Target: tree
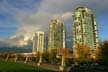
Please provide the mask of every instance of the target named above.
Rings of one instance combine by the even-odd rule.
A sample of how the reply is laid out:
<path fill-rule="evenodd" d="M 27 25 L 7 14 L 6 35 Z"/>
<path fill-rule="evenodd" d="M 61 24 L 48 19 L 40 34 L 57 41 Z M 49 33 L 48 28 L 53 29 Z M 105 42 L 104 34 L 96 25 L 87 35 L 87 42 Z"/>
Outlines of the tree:
<path fill-rule="evenodd" d="M 48 62 L 49 53 L 46 51 L 44 52 L 43 53 L 43 60 L 44 62 Z"/>
<path fill-rule="evenodd" d="M 73 53 L 74 57 L 74 61 L 76 62 L 83 63 L 84 61 L 84 63 L 89 61 L 90 49 L 87 45 L 83 45 L 77 44 L 76 45 L 74 48 L 74 55 Z"/>
<path fill-rule="evenodd" d="M 9 53 L 4 52 L 6 53 L 1 53 L 1 57 L 2 59 L 6 59 L 7 55 L 9 55 Z"/>
<path fill-rule="evenodd" d="M 50 63 L 55 64 L 57 60 L 56 57 L 57 53 L 57 49 L 51 49 L 51 51 L 49 53 L 49 61 Z"/>
<path fill-rule="evenodd" d="M 103 58 L 102 49 L 101 44 L 100 47 L 99 45 L 97 49 L 96 47 L 96 50 L 94 52 L 94 58 L 95 56 L 94 61 L 100 63 L 101 62 Z"/>
<path fill-rule="evenodd" d="M 65 64 L 68 65 L 71 63 L 72 63 L 72 59 L 73 55 L 69 50 L 68 48 L 63 48 L 62 51 L 62 56 L 64 56 L 65 60 Z"/>
<path fill-rule="evenodd" d="M 94 53 L 95 57 L 95 61 L 101 64 L 107 64 L 108 66 L 108 41 L 105 41 L 100 43 L 98 49 L 97 47 Z"/>
<path fill-rule="evenodd" d="M 37 52 L 36 59 L 36 63 L 38 63 L 39 62 L 40 52 Z"/>

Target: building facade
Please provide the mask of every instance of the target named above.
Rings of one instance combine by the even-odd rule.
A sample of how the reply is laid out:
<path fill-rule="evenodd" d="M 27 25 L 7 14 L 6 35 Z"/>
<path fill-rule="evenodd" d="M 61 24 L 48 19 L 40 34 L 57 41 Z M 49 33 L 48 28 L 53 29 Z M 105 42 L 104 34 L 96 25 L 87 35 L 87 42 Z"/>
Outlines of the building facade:
<path fill-rule="evenodd" d="M 46 50 L 45 47 L 45 36 L 44 32 L 35 32 L 33 38 L 33 50 L 31 51 L 36 52 L 44 52 Z"/>
<path fill-rule="evenodd" d="M 65 42 L 65 31 L 64 24 L 61 20 L 57 19 L 53 19 L 55 20 L 51 20 L 49 27 L 48 40 L 48 51 L 51 51 L 53 49 L 57 49 L 57 52 L 60 53 L 61 53 L 61 49 L 66 47 L 64 46 L 66 45 Z"/>
<path fill-rule="evenodd" d="M 96 20 L 91 10 L 87 8 L 83 7 L 79 7 L 77 8 L 76 9 L 73 16 L 73 37 L 74 45 L 78 43 L 82 45 L 83 44 L 87 45 L 91 48 L 89 49 L 93 49 L 97 48 L 99 40 L 98 42 L 98 32 L 96 22 Z"/>

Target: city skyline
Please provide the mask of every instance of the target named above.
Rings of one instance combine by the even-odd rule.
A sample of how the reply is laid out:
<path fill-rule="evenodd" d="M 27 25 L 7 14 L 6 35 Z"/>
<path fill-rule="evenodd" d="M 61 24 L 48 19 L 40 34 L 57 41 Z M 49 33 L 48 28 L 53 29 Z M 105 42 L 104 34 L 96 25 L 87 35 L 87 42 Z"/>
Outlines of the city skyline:
<path fill-rule="evenodd" d="M 101 72 L 108 72 L 108 24 L 108 11 L 107 7 L 108 3 L 108 0 L 0 0 L 0 67 L 0 72 L 14 72 L 18 71 L 22 72 L 26 71 L 27 72 L 42 71 L 47 72 Z"/>
<path fill-rule="evenodd" d="M 77 0 L 79 1 L 73 0 L 66 0 L 68 1 L 62 0 L 57 1 L 53 0 L 20 0 L 13 0 L 15 1 L 9 0 L 1 0 L 0 3 L 1 7 L 0 5 L 0 42 L 6 42 L 5 38 L 6 39 L 11 40 L 11 39 L 15 39 L 14 41 L 8 41 L 12 43 L 12 44 L 15 43 L 17 44 L 19 42 L 15 42 L 16 40 L 16 39 L 20 41 L 26 39 L 28 38 L 28 40 L 30 39 L 32 32 L 37 31 L 43 31 L 48 32 L 48 25 L 51 19 L 58 17 L 62 19 L 63 20 L 67 30 L 67 35 L 71 35 L 71 30 L 73 22 L 72 21 L 72 16 L 75 9 L 76 8 L 81 6 L 89 8 L 94 12 L 92 13 L 96 16 L 97 26 L 98 24 L 99 36 L 99 40 L 108 40 L 108 36 L 107 32 L 108 28 L 107 24 L 108 22 L 108 13 L 107 8 L 108 2 L 107 0 L 101 1 L 95 0 L 85 1 Z M 25 38 L 23 39 L 22 36 L 24 36 Z M 23 35 L 27 35 L 25 36 Z M 26 36 L 28 36 L 27 38 Z M 69 40 L 68 38 L 67 40 Z"/>

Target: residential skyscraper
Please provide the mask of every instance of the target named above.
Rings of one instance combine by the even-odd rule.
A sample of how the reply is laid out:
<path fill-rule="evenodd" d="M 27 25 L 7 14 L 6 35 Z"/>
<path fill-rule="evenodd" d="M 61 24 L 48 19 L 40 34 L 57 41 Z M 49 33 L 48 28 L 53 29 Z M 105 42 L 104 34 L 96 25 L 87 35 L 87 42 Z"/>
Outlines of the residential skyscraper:
<path fill-rule="evenodd" d="M 61 53 L 61 49 L 64 48 L 65 48 L 65 32 L 64 23 L 59 19 L 53 19 L 55 20 L 51 20 L 49 27 L 48 40 L 48 51 L 51 51 L 51 49 L 57 49 L 57 52 L 60 53 Z"/>
<path fill-rule="evenodd" d="M 46 50 L 45 47 L 45 36 L 44 32 L 35 32 L 33 38 L 33 52 L 42 52 Z"/>
<path fill-rule="evenodd" d="M 89 49 L 95 50 L 93 49 L 97 48 L 99 40 L 98 42 L 98 32 L 96 22 L 96 20 L 91 10 L 87 8 L 83 7 L 80 7 L 76 8 L 76 9 L 73 16 L 73 37 L 74 45 L 78 43 L 81 44 L 85 44 L 89 46 L 91 48 Z"/>

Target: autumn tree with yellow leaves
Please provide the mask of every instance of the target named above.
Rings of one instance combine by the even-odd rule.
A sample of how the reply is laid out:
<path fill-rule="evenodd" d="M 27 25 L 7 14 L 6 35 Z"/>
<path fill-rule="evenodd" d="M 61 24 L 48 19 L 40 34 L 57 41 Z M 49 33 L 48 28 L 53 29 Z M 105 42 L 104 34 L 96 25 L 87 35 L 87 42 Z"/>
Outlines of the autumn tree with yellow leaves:
<path fill-rule="evenodd" d="M 84 45 L 76 44 L 74 48 L 73 54 L 74 58 L 74 62 L 83 63 L 91 61 L 90 60 L 90 48 L 86 45 Z"/>

